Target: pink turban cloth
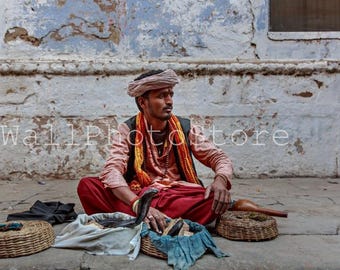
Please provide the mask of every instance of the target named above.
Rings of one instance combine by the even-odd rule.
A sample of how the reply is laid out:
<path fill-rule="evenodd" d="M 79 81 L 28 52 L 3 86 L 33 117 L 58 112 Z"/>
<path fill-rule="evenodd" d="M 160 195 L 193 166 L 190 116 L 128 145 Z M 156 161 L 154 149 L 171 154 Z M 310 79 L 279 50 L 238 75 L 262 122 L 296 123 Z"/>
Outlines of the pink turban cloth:
<path fill-rule="evenodd" d="M 166 70 L 158 74 L 152 75 L 139 80 L 131 81 L 128 85 L 128 90 L 127 92 L 129 96 L 134 97 L 138 97 L 142 95 L 146 92 L 152 90 L 160 89 L 168 87 L 172 87 L 178 83 L 179 83 L 179 80 L 177 75 L 173 70 L 169 69 Z"/>

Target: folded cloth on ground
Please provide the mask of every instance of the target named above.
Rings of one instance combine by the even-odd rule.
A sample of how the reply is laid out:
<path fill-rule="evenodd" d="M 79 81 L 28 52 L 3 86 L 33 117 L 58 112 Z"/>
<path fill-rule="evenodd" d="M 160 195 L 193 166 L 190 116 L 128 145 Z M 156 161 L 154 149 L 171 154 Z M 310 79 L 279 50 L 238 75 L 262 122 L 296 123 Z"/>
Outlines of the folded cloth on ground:
<path fill-rule="evenodd" d="M 53 225 L 56 224 L 73 221 L 77 217 L 77 213 L 74 210 L 75 203 L 69 203 L 65 204 L 60 202 L 42 202 L 39 200 L 37 200 L 30 209 L 31 210 L 18 213 L 9 214 L 6 221 L 17 220 L 43 220 L 48 222 Z"/>
<path fill-rule="evenodd" d="M 151 230 L 144 223 L 142 228 L 141 237 L 149 236 L 151 241 L 155 247 L 164 253 L 168 255 L 168 264 L 173 265 L 175 270 L 183 270 L 187 269 L 194 264 L 196 260 L 200 258 L 207 250 L 209 250 L 214 253 L 215 256 L 219 258 L 221 257 L 230 256 L 229 254 L 221 251 L 215 244 L 212 237 L 205 227 L 195 222 L 190 221 L 185 219 L 185 222 L 190 226 L 190 231 L 195 233 L 191 236 L 178 236 L 172 237 L 168 235 L 162 236 Z"/>
<path fill-rule="evenodd" d="M 101 228 L 94 223 L 108 218 L 113 218 L 125 220 L 134 218 L 132 216 L 119 212 L 113 213 L 103 213 L 90 215 L 82 214 L 78 215 L 77 219 L 65 227 L 56 238 L 53 247 L 62 248 L 83 249 L 87 251 L 88 253 L 98 255 L 128 255 L 130 260 L 134 260 L 138 255 L 140 248 L 140 240 L 141 224 L 133 228 L 120 227 L 116 228 Z"/>

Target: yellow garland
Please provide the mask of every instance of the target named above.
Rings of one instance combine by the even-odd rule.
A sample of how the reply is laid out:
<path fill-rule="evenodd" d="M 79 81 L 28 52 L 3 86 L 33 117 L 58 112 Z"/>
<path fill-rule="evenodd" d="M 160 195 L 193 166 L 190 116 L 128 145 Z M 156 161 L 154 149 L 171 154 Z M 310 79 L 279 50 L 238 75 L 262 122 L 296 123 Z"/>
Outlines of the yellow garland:
<path fill-rule="evenodd" d="M 134 168 L 138 178 L 130 183 L 130 188 L 134 190 L 138 190 L 142 187 L 149 186 L 152 182 L 152 180 L 146 172 L 142 169 L 142 165 L 144 160 L 144 154 L 143 139 L 146 135 L 146 129 L 143 115 L 141 112 L 137 114 L 136 121 L 136 130 L 135 149 L 135 153 Z M 178 119 L 175 115 L 172 115 L 169 122 L 170 133 L 174 136 L 174 140 L 176 144 L 178 151 L 180 164 L 185 176 L 187 181 L 194 183 L 201 184 L 194 170 L 188 147 L 186 143 L 184 134 L 180 123 Z"/>

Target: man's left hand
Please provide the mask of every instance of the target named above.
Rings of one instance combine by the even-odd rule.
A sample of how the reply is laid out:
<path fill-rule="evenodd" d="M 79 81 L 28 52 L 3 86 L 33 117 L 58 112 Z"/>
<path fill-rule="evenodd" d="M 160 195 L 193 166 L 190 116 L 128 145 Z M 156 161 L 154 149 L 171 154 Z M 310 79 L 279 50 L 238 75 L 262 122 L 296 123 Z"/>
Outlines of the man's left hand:
<path fill-rule="evenodd" d="M 214 192 L 214 200 L 212 206 L 212 210 L 217 214 L 223 214 L 227 209 L 231 201 L 231 197 L 230 193 L 227 188 L 224 180 L 221 176 L 217 176 L 212 184 L 207 187 L 206 190 L 205 195 L 205 199 L 209 198 L 210 192 Z"/>

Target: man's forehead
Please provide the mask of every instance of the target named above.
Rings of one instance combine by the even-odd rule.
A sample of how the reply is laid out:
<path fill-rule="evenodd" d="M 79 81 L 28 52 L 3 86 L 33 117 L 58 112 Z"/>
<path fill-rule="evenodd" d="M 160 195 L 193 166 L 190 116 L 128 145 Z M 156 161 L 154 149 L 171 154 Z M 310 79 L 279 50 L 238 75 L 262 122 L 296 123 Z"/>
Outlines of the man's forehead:
<path fill-rule="evenodd" d="M 173 92 L 173 87 L 171 86 L 166 86 L 168 87 L 159 88 L 151 90 L 150 91 L 155 94 L 157 94 L 163 92 Z"/>

